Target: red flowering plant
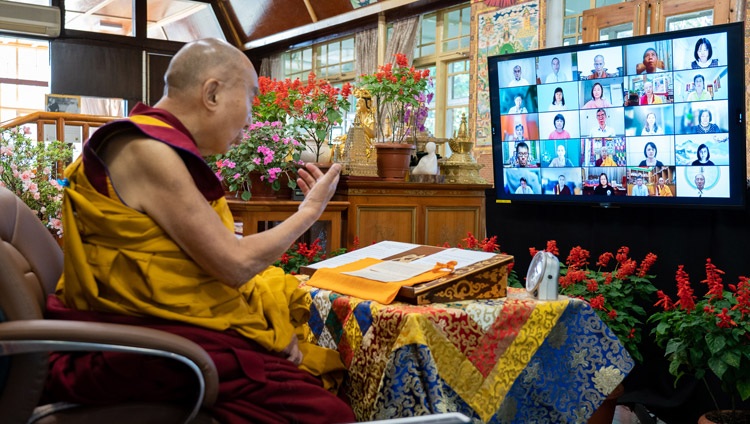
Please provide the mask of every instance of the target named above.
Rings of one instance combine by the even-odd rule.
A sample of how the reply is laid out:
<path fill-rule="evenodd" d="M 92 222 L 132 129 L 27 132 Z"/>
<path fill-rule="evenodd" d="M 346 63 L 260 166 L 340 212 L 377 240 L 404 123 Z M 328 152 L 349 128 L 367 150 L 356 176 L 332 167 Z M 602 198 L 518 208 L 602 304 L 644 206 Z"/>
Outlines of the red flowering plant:
<path fill-rule="evenodd" d="M 655 306 L 660 306 L 663 310 L 652 315 L 648 321 L 656 324 L 651 333 L 659 346 L 665 349 L 665 356 L 670 363 L 669 370 L 677 379 L 688 373 L 705 382 L 706 373 L 713 373 L 720 381 L 722 390 L 730 395 L 733 409 L 738 396 L 744 401 L 750 398 L 750 324 L 750 283 L 747 277 L 740 276 L 738 284 L 724 284 L 722 278 L 723 272 L 708 259 L 705 265 L 706 279 L 700 282 L 707 285 L 707 293 L 698 301 L 683 265 L 679 265 L 676 275 L 677 289 L 677 301 L 675 302 L 661 290 L 657 292 L 658 300 Z M 718 409 L 716 398 L 710 391 L 714 403 Z"/>
<path fill-rule="evenodd" d="M 589 267 L 590 261 L 590 251 L 577 246 L 572 248 L 560 270 L 559 293 L 567 296 L 586 300 L 618 338 L 634 359 L 643 362 L 643 357 L 638 348 L 642 337 L 641 332 L 646 316 L 646 312 L 642 304 L 648 301 L 657 290 L 652 281 L 655 276 L 647 274 L 657 259 L 655 254 L 649 252 L 640 263 L 629 257 L 629 250 L 627 246 L 620 247 L 615 255 L 606 251 L 599 256 L 594 268 Z M 547 242 L 546 251 L 559 257 L 559 250 L 554 239 Z M 532 257 L 538 252 L 534 247 L 529 249 Z"/>
<path fill-rule="evenodd" d="M 321 240 L 317 238 L 310 244 L 299 242 L 294 244 L 283 254 L 281 258 L 273 264 L 283 269 L 285 273 L 295 275 L 299 273 L 300 268 L 347 252 L 347 249 L 342 247 L 333 251 L 328 255 L 320 244 Z M 358 238 L 354 239 L 354 250 L 358 245 Z"/>
<path fill-rule="evenodd" d="M 320 161 L 321 151 L 324 144 L 330 136 L 333 127 L 342 123 L 344 115 L 350 107 L 349 97 L 351 93 L 351 84 L 345 83 L 342 88 L 333 87 L 327 80 L 317 79 L 314 73 L 310 71 L 306 85 L 298 78 L 294 80 L 288 79 L 281 81 L 264 77 L 259 77 L 259 95 L 255 97 L 253 107 L 254 118 L 259 121 L 279 121 L 290 128 L 298 139 L 311 141 L 307 148 L 314 154 L 316 162 Z"/>
<path fill-rule="evenodd" d="M 414 137 L 418 131 L 424 131 L 424 124 L 428 111 L 427 106 L 432 98 L 432 94 L 427 92 L 427 87 L 433 83 L 428 69 L 418 70 L 409 65 L 406 55 L 398 52 L 395 56 L 395 64 L 389 63 L 382 66 L 373 74 L 361 75 L 358 88 L 369 91 L 376 104 L 375 122 L 376 128 L 376 141 L 381 142 L 392 142 L 397 143 L 406 142 L 408 136 Z"/>
<path fill-rule="evenodd" d="M 496 253 L 507 254 L 507 253 L 501 251 L 500 246 L 497 242 L 497 236 L 493 236 L 488 238 L 486 237 L 482 240 L 477 239 L 471 232 L 467 232 L 467 238 L 461 240 L 466 244 L 458 243 L 456 247 L 464 249 Z M 508 266 L 508 287 L 521 287 L 519 278 L 515 270 L 513 269 L 514 263 L 510 263 Z M 442 247 L 451 247 L 449 243 L 445 242 Z"/>

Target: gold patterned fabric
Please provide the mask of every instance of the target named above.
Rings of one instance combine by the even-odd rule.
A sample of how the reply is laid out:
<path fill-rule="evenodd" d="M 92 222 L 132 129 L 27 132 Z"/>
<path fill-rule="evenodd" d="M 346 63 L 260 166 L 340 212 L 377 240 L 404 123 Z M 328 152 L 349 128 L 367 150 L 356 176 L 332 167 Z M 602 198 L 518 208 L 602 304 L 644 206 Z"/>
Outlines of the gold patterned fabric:
<path fill-rule="evenodd" d="M 358 420 L 371 420 L 449 412 L 461 412 L 477 422 L 497 423 L 564 422 L 585 422 L 634 366 L 632 359 L 614 335 L 586 302 L 564 297 L 552 302 L 539 302 L 524 298 L 524 291 L 511 291 L 508 298 L 416 306 L 399 303 L 386 305 L 342 295 L 326 290 L 310 288 L 312 296 L 310 327 L 310 341 L 337 350 L 349 371 L 347 391 Z"/>

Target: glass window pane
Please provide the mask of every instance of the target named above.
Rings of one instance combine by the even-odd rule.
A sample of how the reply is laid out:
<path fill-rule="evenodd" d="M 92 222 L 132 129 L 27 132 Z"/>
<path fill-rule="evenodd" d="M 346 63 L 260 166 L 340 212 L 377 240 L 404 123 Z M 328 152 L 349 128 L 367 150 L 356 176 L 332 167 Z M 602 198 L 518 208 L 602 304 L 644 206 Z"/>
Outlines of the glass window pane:
<path fill-rule="evenodd" d="M 591 4 L 590 0 L 565 0 L 565 16 L 575 15 L 582 14 L 582 12 L 591 8 Z"/>
<path fill-rule="evenodd" d="M 327 53 L 328 50 L 326 45 L 323 45 L 318 47 L 318 49 L 316 57 L 316 67 L 321 67 L 326 65 Z"/>
<path fill-rule="evenodd" d="M 126 36 L 134 36 L 133 7 L 133 0 L 68 0 L 64 2 L 65 10 L 65 28 L 91 32 L 115 34 Z"/>
<path fill-rule="evenodd" d="M 350 62 L 355 60 L 355 55 L 354 38 L 350 37 L 342 41 L 342 62 Z"/>
<path fill-rule="evenodd" d="M 452 11 L 446 14 L 445 13 L 444 28 L 444 38 L 454 38 L 460 36 L 460 11 Z"/>
<path fill-rule="evenodd" d="M 11 46 L 4 46 L 0 45 L 0 77 L 11 78 L 17 78 L 16 53 L 16 48 Z M 11 40 L 3 38 L 2 41 Z"/>
<path fill-rule="evenodd" d="M 573 18 L 568 18 L 564 19 L 563 26 L 563 34 L 566 35 L 572 35 L 577 33 L 578 32 L 577 27 L 577 18 L 575 17 Z"/>
<path fill-rule="evenodd" d="M 461 23 L 462 21 L 461 30 L 461 35 L 470 35 L 471 29 L 470 21 L 471 17 L 471 7 L 467 6 L 461 10 Z"/>
<path fill-rule="evenodd" d="M 468 106 L 463 107 L 451 108 L 446 111 L 446 132 L 445 130 L 446 137 L 454 137 L 459 128 L 461 120 L 462 114 L 466 114 L 468 121 Z"/>
<path fill-rule="evenodd" d="M 609 5 L 617 4 L 622 2 L 625 0 L 596 0 L 596 8 L 601 7 Z"/>
<path fill-rule="evenodd" d="M 341 59 L 340 58 L 340 46 L 338 42 L 334 43 L 332 43 L 328 45 L 328 49 L 327 60 L 328 63 L 340 63 Z"/>
<path fill-rule="evenodd" d="M 599 40 L 605 40 L 616 39 L 620 37 L 627 37 L 632 36 L 633 32 L 633 22 L 622 24 L 600 29 Z"/>
<path fill-rule="evenodd" d="M 667 31 L 671 31 L 694 28 L 709 26 L 713 25 L 713 10 L 711 9 L 690 13 L 680 15 L 670 16 L 666 18 L 666 25 Z"/>
<path fill-rule="evenodd" d="M 148 8 L 147 29 L 148 37 L 175 41 L 188 42 L 203 38 L 214 38 L 225 39 L 224 34 L 210 4 L 201 2 L 181 0 L 170 2 L 166 8 Z"/>
<path fill-rule="evenodd" d="M 458 40 L 449 40 L 451 41 L 444 42 L 443 45 L 443 51 L 447 52 L 450 51 L 456 50 L 460 47 L 459 46 Z"/>
<path fill-rule="evenodd" d="M 462 74 L 451 77 L 449 83 L 451 88 L 450 92 L 449 104 L 457 100 L 468 102 L 469 92 L 469 74 Z"/>

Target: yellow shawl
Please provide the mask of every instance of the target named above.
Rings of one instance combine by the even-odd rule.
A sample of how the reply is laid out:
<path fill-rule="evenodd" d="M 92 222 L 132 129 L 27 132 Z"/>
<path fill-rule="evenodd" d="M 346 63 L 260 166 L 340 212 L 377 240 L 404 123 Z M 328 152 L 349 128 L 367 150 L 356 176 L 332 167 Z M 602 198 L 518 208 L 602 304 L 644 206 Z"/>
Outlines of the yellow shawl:
<path fill-rule="evenodd" d="M 75 309 L 116 313 L 134 316 L 149 316 L 191 324 L 220 331 L 233 329 L 271 351 L 282 352 L 296 332 L 304 358 L 301 368 L 317 376 L 344 368 L 337 352 L 304 342 L 311 300 L 308 293 L 298 288 L 298 281 L 278 268 L 270 267 L 256 276 L 238 290 L 225 285 L 205 272 L 148 216 L 126 206 L 117 199 L 117 195 L 103 196 L 91 185 L 84 172 L 83 162 L 80 158 L 67 168 L 65 173 L 70 185 L 65 191 L 63 206 L 64 240 L 64 273 L 57 286 L 57 294 L 67 306 Z M 233 229 L 233 219 L 225 198 L 210 202 L 229 231 Z M 334 385 L 334 381 L 325 381 L 328 388 Z"/>

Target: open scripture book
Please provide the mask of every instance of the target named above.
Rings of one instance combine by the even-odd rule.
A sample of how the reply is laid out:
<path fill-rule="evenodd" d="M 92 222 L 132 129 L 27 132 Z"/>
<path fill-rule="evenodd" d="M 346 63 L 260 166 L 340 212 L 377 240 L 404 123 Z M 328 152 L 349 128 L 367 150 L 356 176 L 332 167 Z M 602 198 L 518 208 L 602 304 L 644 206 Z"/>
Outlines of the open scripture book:
<path fill-rule="evenodd" d="M 480 298 L 505 297 L 507 284 L 507 265 L 513 262 L 512 256 L 486 252 L 454 248 L 446 248 L 391 241 L 383 241 L 301 268 L 300 273 L 311 276 L 308 285 L 387 304 L 395 299 L 418 304 Z"/>

